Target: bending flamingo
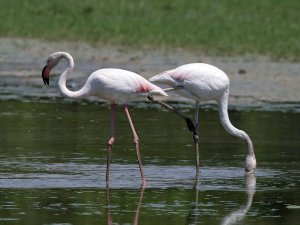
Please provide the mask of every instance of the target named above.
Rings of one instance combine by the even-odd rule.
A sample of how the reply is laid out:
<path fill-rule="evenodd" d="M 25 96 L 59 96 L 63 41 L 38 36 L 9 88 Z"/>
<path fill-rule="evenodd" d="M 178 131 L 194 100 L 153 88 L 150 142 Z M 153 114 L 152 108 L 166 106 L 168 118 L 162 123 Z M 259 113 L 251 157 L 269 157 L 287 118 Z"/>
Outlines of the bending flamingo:
<path fill-rule="evenodd" d="M 212 65 L 201 63 L 194 63 L 192 64 L 186 64 L 174 69 L 163 72 L 150 78 L 150 81 L 159 84 L 171 86 L 171 88 L 165 89 L 165 91 L 176 90 L 181 95 L 196 101 L 194 129 L 194 137 L 196 157 L 196 168 L 198 174 L 199 166 L 198 130 L 198 117 L 200 101 L 211 100 L 217 101 L 219 109 L 219 115 L 221 123 L 226 131 L 232 135 L 241 139 L 247 144 L 247 154 L 245 162 L 245 171 L 248 173 L 253 171 L 256 167 L 256 160 L 251 139 L 250 138 L 247 133 L 234 127 L 229 120 L 228 109 L 229 86 L 230 84 L 229 79 L 223 71 Z M 149 100 L 153 99 L 150 95 Z"/>
<path fill-rule="evenodd" d="M 65 96 L 73 98 L 78 98 L 90 96 L 96 96 L 108 101 L 111 105 L 111 113 L 110 136 L 108 143 L 107 168 L 106 171 L 106 184 L 109 185 L 109 173 L 111 152 L 114 141 L 114 131 L 115 107 L 117 102 L 121 103 L 123 107 L 133 133 L 139 167 L 143 185 L 145 185 L 146 181 L 144 176 L 143 169 L 140 157 L 139 144 L 139 139 L 128 110 L 127 102 L 133 98 L 144 97 L 155 95 L 159 95 L 168 96 L 162 89 L 148 81 L 139 75 L 129 71 L 118 69 L 109 68 L 107 69 L 101 69 L 94 72 L 90 75 L 85 84 L 79 91 L 70 91 L 66 86 L 66 81 L 69 75 L 72 71 L 74 67 L 74 62 L 72 56 L 66 52 L 55 52 L 48 57 L 45 68 L 43 68 L 42 75 L 45 85 L 49 85 L 49 81 L 50 71 L 63 59 L 67 60 L 68 66 L 61 76 L 60 76 L 58 84 L 61 91 Z"/>

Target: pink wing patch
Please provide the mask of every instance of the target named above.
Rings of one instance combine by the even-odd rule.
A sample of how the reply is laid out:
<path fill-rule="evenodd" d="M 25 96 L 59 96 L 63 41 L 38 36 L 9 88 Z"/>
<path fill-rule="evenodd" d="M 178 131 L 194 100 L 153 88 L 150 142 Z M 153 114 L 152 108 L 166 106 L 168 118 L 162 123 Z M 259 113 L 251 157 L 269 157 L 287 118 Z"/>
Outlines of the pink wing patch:
<path fill-rule="evenodd" d="M 151 91 L 151 89 L 150 85 L 146 84 L 141 84 L 137 90 L 137 93 L 143 93 Z"/>

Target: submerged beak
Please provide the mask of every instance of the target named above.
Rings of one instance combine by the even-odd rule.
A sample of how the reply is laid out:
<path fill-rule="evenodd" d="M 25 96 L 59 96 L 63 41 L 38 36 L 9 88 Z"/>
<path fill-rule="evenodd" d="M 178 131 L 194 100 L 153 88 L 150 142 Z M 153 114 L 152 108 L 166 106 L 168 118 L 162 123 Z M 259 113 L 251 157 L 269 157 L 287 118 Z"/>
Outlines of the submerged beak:
<path fill-rule="evenodd" d="M 245 174 L 253 174 L 254 173 L 254 169 L 249 169 L 245 168 Z"/>
<path fill-rule="evenodd" d="M 43 68 L 42 73 L 42 77 L 45 85 L 49 85 L 49 78 L 51 69 L 49 65 L 47 65 Z"/>

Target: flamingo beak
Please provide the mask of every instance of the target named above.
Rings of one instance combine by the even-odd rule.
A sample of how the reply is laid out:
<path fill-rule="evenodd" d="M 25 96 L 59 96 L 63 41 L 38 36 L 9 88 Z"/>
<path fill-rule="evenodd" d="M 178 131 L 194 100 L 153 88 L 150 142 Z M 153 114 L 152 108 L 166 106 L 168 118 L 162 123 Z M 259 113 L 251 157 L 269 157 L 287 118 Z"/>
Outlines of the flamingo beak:
<path fill-rule="evenodd" d="M 48 65 L 47 65 L 43 68 L 42 72 L 42 76 L 44 84 L 49 86 L 49 78 L 51 70 L 50 66 Z"/>

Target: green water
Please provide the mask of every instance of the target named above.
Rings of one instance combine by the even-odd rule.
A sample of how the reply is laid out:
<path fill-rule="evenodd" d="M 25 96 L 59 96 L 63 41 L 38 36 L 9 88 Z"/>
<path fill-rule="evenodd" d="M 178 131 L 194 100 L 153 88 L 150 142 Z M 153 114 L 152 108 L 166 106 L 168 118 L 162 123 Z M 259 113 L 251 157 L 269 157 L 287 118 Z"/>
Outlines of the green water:
<path fill-rule="evenodd" d="M 300 114 L 292 112 L 244 111 L 231 111 L 230 116 L 233 124 L 249 133 L 253 141 L 258 165 L 255 176 L 244 176 L 243 165 L 245 154 L 245 147 L 242 142 L 226 133 L 220 125 L 216 111 L 207 109 L 200 112 L 200 132 L 201 172 L 199 180 L 195 183 L 194 154 L 191 134 L 187 129 L 185 123 L 172 114 L 146 104 L 138 104 L 130 109 L 141 143 L 141 155 L 147 181 L 146 189 L 142 189 L 132 136 L 126 117 L 121 108 L 116 111 L 116 141 L 112 152 L 110 190 L 105 189 L 106 147 L 109 131 L 109 109 L 106 105 L 91 103 L 84 104 L 72 103 L 30 103 L 10 101 L 0 101 L 0 224 L 118 224 L 265 224 L 298 224 L 300 219 L 299 168 L 300 155 L 299 150 L 300 145 L 299 130 Z M 183 112 L 192 115 L 194 110 L 182 108 Z"/>

